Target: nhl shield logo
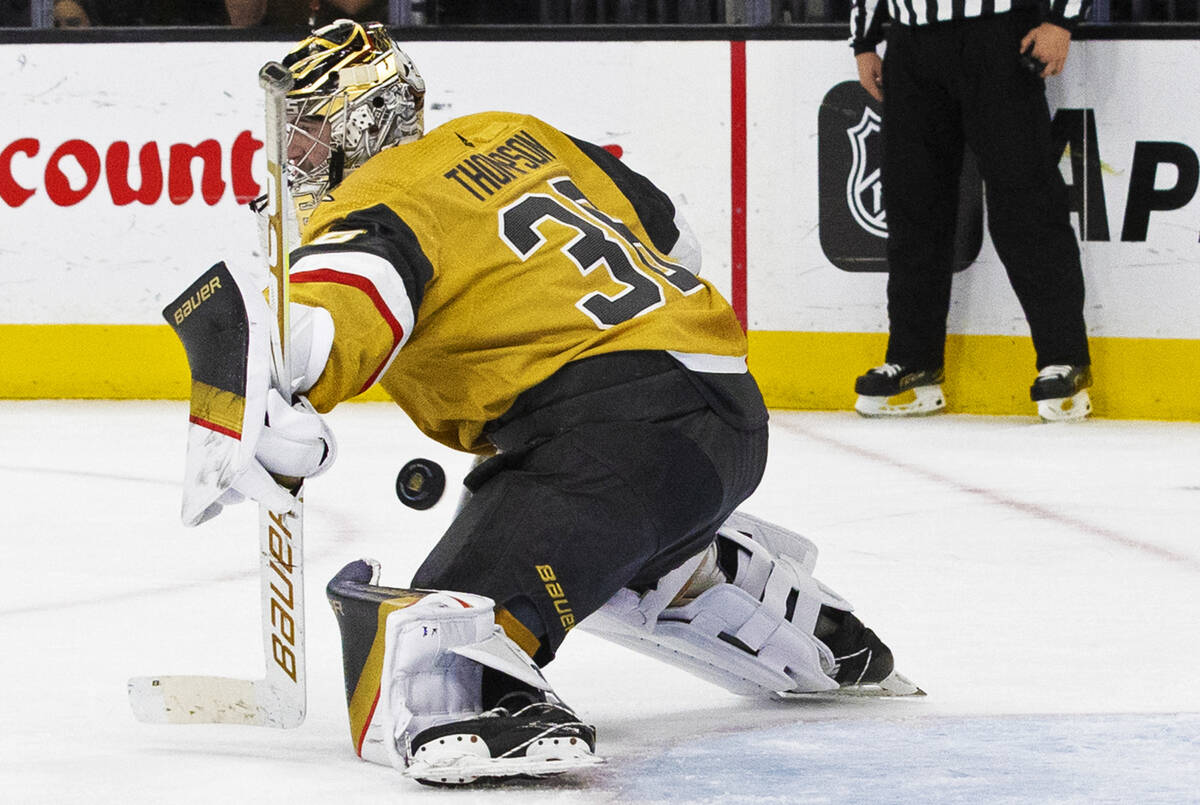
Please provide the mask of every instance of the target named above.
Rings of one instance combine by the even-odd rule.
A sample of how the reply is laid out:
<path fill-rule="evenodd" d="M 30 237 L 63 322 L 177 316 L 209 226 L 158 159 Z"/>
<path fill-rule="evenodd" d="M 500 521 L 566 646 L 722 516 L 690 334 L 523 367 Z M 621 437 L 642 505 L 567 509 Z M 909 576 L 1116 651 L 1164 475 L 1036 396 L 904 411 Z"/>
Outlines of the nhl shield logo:
<path fill-rule="evenodd" d="M 870 149 L 867 144 L 868 138 L 880 131 L 880 116 L 868 105 L 864 110 L 860 122 L 846 131 L 850 141 L 851 163 L 846 185 L 847 205 L 855 221 L 866 231 L 878 237 L 887 237 L 886 218 L 882 197 L 881 172 L 877 164 L 872 164 L 871 157 L 878 154 L 879 149 Z"/>
<path fill-rule="evenodd" d="M 819 238 L 824 255 L 839 269 L 852 272 L 887 272 L 887 221 L 881 168 L 883 122 L 879 105 L 855 80 L 836 84 L 826 95 L 820 107 L 818 123 L 818 146 Z M 954 271 L 964 270 L 977 257 L 982 245 L 982 182 L 973 158 L 968 151 L 964 158 L 959 194 L 958 230 L 956 234 Z"/>

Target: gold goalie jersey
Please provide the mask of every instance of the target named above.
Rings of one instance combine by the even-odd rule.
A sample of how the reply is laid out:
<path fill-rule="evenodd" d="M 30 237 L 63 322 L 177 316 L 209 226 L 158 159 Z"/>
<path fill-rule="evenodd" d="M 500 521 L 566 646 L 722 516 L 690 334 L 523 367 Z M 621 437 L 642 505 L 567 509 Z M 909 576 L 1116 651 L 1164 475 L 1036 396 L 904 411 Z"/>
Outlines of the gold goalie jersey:
<path fill-rule="evenodd" d="M 732 309 L 711 285 L 668 256 L 680 236 L 672 203 L 659 189 L 603 149 L 571 137 L 531 116 L 490 111 L 450 121 L 417 141 L 380 152 L 357 170 L 314 210 L 291 262 L 292 301 L 327 308 L 335 319 L 335 342 L 324 372 L 308 396 L 317 409 L 323 412 L 379 382 L 425 434 L 451 447 L 479 452 L 490 449 L 481 434 L 485 424 L 503 414 L 518 396 L 572 360 L 620 350 L 668 350 L 734 367 L 746 356 L 746 339 Z"/>

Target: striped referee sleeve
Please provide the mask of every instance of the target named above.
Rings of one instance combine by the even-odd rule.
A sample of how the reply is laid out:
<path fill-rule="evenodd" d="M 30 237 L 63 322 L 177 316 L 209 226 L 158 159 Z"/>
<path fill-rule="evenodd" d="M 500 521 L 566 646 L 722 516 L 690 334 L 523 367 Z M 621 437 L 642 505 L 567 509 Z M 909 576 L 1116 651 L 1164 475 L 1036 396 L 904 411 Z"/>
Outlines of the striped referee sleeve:
<path fill-rule="evenodd" d="M 851 44 L 856 54 L 873 51 L 882 38 L 881 25 L 887 17 L 902 25 L 923 25 L 967 18 L 986 17 L 1036 5 L 1028 0 L 940 0 L 854 0 L 851 13 Z M 1093 0 L 1048 0 L 1048 7 L 1044 5 L 1046 21 L 1072 31 L 1090 10 Z"/>
<path fill-rule="evenodd" d="M 888 15 L 886 0 L 853 0 L 850 19 L 851 33 L 850 44 L 856 54 L 874 51 L 883 37 L 882 26 Z"/>
<path fill-rule="evenodd" d="M 1051 0 L 1046 20 L 1069 30 L 1074 30 L 1075 26 L 1087 16 L 1091 9 L 1092 0 Z"/>

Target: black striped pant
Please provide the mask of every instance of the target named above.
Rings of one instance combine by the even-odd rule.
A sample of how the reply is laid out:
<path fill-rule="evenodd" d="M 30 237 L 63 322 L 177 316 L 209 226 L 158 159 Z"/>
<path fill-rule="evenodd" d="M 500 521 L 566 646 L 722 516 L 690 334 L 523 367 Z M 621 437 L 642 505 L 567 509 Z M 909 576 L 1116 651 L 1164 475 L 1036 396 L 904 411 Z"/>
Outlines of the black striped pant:
<path fill-rule="evenodd" d="M 1069 216 L 1067 189 L 1057 164 L 1043 80 L 1019 65 L 1019 42 L 1039 21 L 1035 10 L 1021 9 L 1006 14 L 918 26 L 893 25 L 889 31 L 883 69 L 883 187 L 888 229 L 888 310 L 891 327 L 886 361 L 914 368 L 942 367 L 952 276 L 958 188 L 964 144 L 973 151 L 985 183 L 989 232 L 1028 322 L 1040 369 L 1051 364 L 1090 364 L 1083 310 L 1084 284 L 1078 248 Z"/>

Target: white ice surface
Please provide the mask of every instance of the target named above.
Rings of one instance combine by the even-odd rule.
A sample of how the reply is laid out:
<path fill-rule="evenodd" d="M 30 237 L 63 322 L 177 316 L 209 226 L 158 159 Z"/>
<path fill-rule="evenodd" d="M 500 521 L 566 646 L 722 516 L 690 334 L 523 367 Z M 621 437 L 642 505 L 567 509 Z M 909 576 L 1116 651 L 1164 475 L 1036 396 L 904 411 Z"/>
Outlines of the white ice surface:
<path fill-rule="evenodd" d="M 355 758 L 349 740 L 337 629 L 324 603 L 323 584 L 346 561 L 367 555 L 383 562 L 383 582 L 402 587 L 450 519 L 455 490 L 429 512 L 408 511 L 393 496 L 394 473 L 417 454 L 443 462 L 453 487 L 470 462 L 420 437 L 397 409 L 381 404 L 342 406 L 330 417 L 342 447 L 337 466 L 309 484 L 306 520 L 310 711 L 306 724 L 292 732 L 228 726 L 148 726 L 132 720 L 124 686 L 129 675 L 187 672 L 261 677 L 255 510 L 246 504 L 197 529 L 183 529 L 178 517 L 186 407 L 166 402 L 0 402 L 0 803 L 364 803 L 442 799 L 457 802 L 727 802 L 760 803 L 1198 802 L 1200 792 L 1200 424 L 1102 421 L 1048 427 L 1023 418 L 942 416 L 910 421 L 867 421 L 848 413 L 773 413 L 770 464 L 762 486 L 744 508 L 809 535 L 822 549 L 816 575 L 854 603 L 861 617 L 893 648 L 899 668 L 930 692 L 924 699 L 777 703 L 740 698 L 586 634 L 573 632 L 547 673 L 561 695 L 597 728 L 606 765 L 576 777 L 455 792 L 427 789 Z"/>

